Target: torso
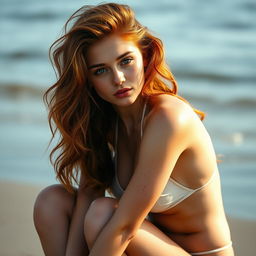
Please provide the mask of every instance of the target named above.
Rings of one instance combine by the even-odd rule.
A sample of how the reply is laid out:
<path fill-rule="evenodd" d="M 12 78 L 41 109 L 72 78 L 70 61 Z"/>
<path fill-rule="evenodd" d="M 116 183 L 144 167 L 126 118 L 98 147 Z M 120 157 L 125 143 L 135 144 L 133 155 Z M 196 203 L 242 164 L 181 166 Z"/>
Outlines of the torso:
<path fill-rule="evenodd" d="M 223 209 L 219 177 L 218 172 L 216 176 L 207 186 L 193 194 L 175 206 L 163 212 L 154 213 L 150 213 L 150 217 L 153 223 L 154 223 L 185 249 L 192 251 L 196 251 L 207 250 L 212 247 L 221 246 L 227 244 L 230 240 L 229 230 Z M 185 150 L 178 160 L 172 172 L 171 177 L 179 183 L 189 188 L 195 189 L 205 184 L 212 176 L 214 171 L 217 168 L 215 154 L 210 141 L 209 137 L 200 120 L 195 120 L 197 128 L 197 137 L 194 144 L 189 149 Z M 135 128 L 133 135 L 130 139 L 119 124 L 118 134 L 119 133 L 117 146 L 118 156 L 116 169 L 119 183 L 121 187 L 125 189 L 128 184 L 137 163 L 137 157 L 141 139 L 140 136 L 140 127 Z M 164 101 L 172 101 L 170 105 L 182 104 L 179 99 L 171 96 L 162 95 L 152 98 L 148 104 L 143 124 L 144 128 L 147 124 L 147 122 L 150 118 L 151 112 L 156 104 L 160 104 Z M 209 238 L 214 235 L 214 239 Z"/>

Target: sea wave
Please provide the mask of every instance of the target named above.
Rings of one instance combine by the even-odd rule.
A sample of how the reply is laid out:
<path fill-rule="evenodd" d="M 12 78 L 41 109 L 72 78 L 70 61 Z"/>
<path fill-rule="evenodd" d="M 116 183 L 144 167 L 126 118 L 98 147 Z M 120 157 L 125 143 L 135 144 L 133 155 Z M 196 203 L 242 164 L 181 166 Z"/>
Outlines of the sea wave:
<path fill-rule="evenodd" d="M 249 2 L 251 1 L 239 1 L 238 6 L 239 7 L 242 9 L 246 9 L 244 10 L 251 12 L 256 12 L 256 2 L 254 1 Z"/>
<path fill-rule="evenodd" d="M 34 22 L 39 21 L 52 20 L 60 18 L 60 15 L 53 11 L 41 10 L 37 11 L 30 12 L 26 11 L 13 11 L 7 12 L 2 14 L 2 18 L 4 18 L 19 21 L 27 21 L 31 22 L 32 21 Z"/>
<path fill-rule="evenodd" d="M 46 59 L 48 58 L 47 53 L 46 53 L 42 51 L 36 51 L 29 49 L 25 50 L 14 50 L 10 52 L 0 52 L 0 58 L 3 60 L 16 60 L 29 59 L 34 60 L 39 58 L 40 59 Z"/>
<path fill-rule="evenodd" d="M 229 73 L 223 74 L 209 70 L 208 72 L 205 72 L 193 70 L 186 69 L 188 70 L 183 69 L 177 70 L 177 68 L 174 72 L 175 76 L 180 79 L 187 79 L 200 80 L 204 80 L 229 83 L 235 84 L 233 83 L 242 83 L 240 82 L 246 83 L 252 83 L 256 84 L 256 74 L 251 73 L 249 74 L 237 74 Z"/>
<path fill-rule="evenodd" d="M 222 106 L 231 107 L 237 107 L 241 109 L 251 109 L 256 108 L 256 96 L 252 95 L 237 95 L 231 98 L 225 100 L 221 100 L 215 95 L 210 93 L 200 94 L 196 94 L 192 91 L 186 91 L 181 94 L 181 96 L 187 99 L 191 102 L 196 102 L 197 104 L 201 104 L 211 106 L 217 106 L 224 107 Z M 42 97 L 43 93 L 45 92 L 47 88 L 34 85 L 16 84 L 0 84 L 0 93 L 1 97 L 17 97 L 21 95 L 26 95 L 30 97 Z"/>
<path fill-rule="evenodd" d="M 24 96 L 25 95 L 32 97 L 41 97 L 43 94 L 45 90 L 45 88 L 40 87 L 32 85 L 14 84 L 0 84 L 0 93 L 1 97 L 16 97 L 22 95 Z"/>
<path fill-rule="evenodd" d="M 239 106 L 241 108 L 254 108 L 252 107 L 256 108 L 256 99 L 254 98 L 239 98 L 241 99 L 237 99 L 231 100 L 227 102 L 226 101 L 226 105 L 230 107 L 235 106 Z"/>

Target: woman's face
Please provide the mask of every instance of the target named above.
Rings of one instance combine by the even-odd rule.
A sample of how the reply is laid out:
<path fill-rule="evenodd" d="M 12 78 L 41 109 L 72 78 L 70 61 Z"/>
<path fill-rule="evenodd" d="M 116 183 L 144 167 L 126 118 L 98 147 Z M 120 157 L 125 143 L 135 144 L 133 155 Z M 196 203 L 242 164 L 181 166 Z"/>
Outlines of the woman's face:
<path fill-rule="evenodd" d="M 87 64 L 89 72 L 89 79 L 99 96 L 110 103 L 117 106 L 127 106 L 135 102 L 135 101 L 140 94 L 144 83 L 144 68 L 142 55 L 136 44 L 132 41 L 125 39 L 118 35 L 114 34 L 106 37 L 93 45 L 89 48 L 87 58 Z"/>

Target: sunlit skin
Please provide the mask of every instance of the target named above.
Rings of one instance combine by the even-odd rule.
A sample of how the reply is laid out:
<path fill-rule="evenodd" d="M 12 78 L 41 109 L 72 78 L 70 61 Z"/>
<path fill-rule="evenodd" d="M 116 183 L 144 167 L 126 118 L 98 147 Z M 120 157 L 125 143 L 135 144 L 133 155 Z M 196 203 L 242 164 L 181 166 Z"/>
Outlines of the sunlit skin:
<path fill-rule="evenodd" d="M 81 168 L 78 188 L 73 195 L 60 185 L 49 186 L 42 191 L 35 202 L 34 221 L 46 256 L 63 256 L 84 255 L 95 256 L 188 256 L 195 252 L 206 252 L 203 256 L 235 256 L 230 245 L 231 238 L 223 207 L 216 155 L 210 137 L 201 120 L 190 105 L 175 95 L 176 91 L 169 91 L 164 87 L 154 88 L 162 82 L 175 80 L 165 66 L 163 61 L 158 65 L 163 48 L 157 39 L 145 32 L 139 23 L 135 21 L 125 7 L 110 4 L 99 13 L 100 9 L 81 16 L 72 33 L 67 35 L 66 44 L 61 45 L 54 60 L 60 67 L 60 81 L 51 88 L 57 91 L 53 102 L 58 101 L 50 108 L 56 116 L 59 131 L 65 135 L 65 139 L 58 149 L 66 149 L 66 154 L 60 156 L 65 163 L 78 159 L 80 166 L 74 161 L 69 171 L 62 177 L 66 177 L 75 168 Z M 155 213 L 151 212 L 153 207 L 160 197 L 170 177 L 188 189 L 202 188 L 169 209 Z M 105 188 L 112 188 L 113 175 L 106 172 L 109 177 L 108 183 L 96 187 L 88 186 L 87 178 L 93 178 L 89 171 L 99 170 L 100 176 L 104 171 L 106 162 L 111 171 L 113 167 L 107 145 L 116 152 L 115 172 L 120 184 L 124 191 L 120 199 L 105 197 Z M 95 119 L 106 128 L 107 132 L 99 126 L 96 134 L 92 131 L 98 123 L 91 122 L 90 110 L 95 110 L 95 102 L 86 99 L 95 95 L 92 89 L 105 101 L 102 105 L 108 108 L 110 115 L 105 115 L 104 108 L 99 116 L 94 115 Z M 128 25 L 126 32 L 132 32 L 136 42 L 120 33 L 124 28 L 124 20 Z M 73 63 L 66 63 L 63 75 L 61 57 L 66 54 Z M 113 30 L 113 26 L 123 12 L 124 14 L 116 27 L 122 29 L 106 32 L 106 28 Z M 144 86 L 150 89 L 147 98 L 143 95 Z M 221 248 L 227 246 L 224 250 L 208 254 L 210 250 Z M 143 43 L 144 60 L 138 41 Z M 87 36 L 91 37 L 80 41 L 82 35 Z M 93 21 L 86 18 L 96 14 Z M 143 123 L 141 116 L 146 105 Z M 102 150 L 99 149 L 98 141 L 102 142 Z M 91 33 L 95 32 L 92 44 Z M 88 25 L 90 32 L 84 30 Z M 83 92 L 77 97 L 77 92 Z M 173 189 L 169 194 L 175 194 Z M 93 144 L 95 138 L 99 140 Z M 103 176 L 105 181 L 108 176 Z"/>
<path fill-rule="evenodd" d="M 96 255 L 108 240 L 105 236 L 111 237 L 111 233 L 119 229 L 120 219 L 130 216 L 127 225 L 136 226 L 140 223 L 153 232 L 158 232 L 146 220 L 142 221 L 146 216 L 146 209 L 151 206 L 137 199 L 141 205 L 144 203 L 144 209 L 132 204 L 135 198 L 141 196 L 141 200 L 147 200 L 147 190 L 151 198 L 158 198 L 166 178 L 171 175 L 177 181 L 190 188 L 197 188 L 209 180 L 216 166 L 215 154 L 208 135 L 199 119 L 187 104 L 174 97 L 166 95 L 154 97 L 150 100 L 150 106 L 145 119 L 145 137 L 140 143 L 138 126 L 140 119 L 143 102 L 140 94 L 143 86 L 143 60 L 139 49 L 132 41 L 128 41 L 117 35 L 111 35 L 100 41 L 89 49 L 88 56 L 88 66 L 90 70 L 90 79 L 99 96 L 113 105 L 117 111 L 124 125 L 119 130 L 119 137 L 118 152 L 119 156 L 117 170 L 121 186 L 126 189 L 124 196 L 120 199 L 119 206 L 110 224 L 106 226 L 103 233 L 97 241 L 90 255 Z M 219 179 L 216 179 L 205 189 L 197 193 L 175 207 L 162 213 L 151 214 L 151 219 L 157 227 L 162 227 L 171 239 L 179 244 L 188 251 L 200 251 L 225 244 L 229 242 L 228 228 L 223 209 L 219 187 Z M 114 93 L 121 88 L 133 88 L 125 97 L 117 98 Z M 136 238 L 128 246 L 127 252 L 133 254 L 136 250 Z M 213 254 L 210 256 L 225 255 L 232 255 L 232 250 Z M 161 143 L 163 137 L 159 136 L 159 130 L 168 143 L 163 149 Z M 184 252 L 177 250 L 178 255 L 188 255 Z M 204 197 L 204 207 L 202 208 L 201 201 Z M 207 238 L 210 229 L 212 234 Z M 144 188 L 143 193 L 139 188 Z"/>
<path fill-rule="evenodd" d="M 127 129 L 131 128 L 131 123 L 135 123 L 138 122 L 138 114 L 140 114 L 139 110 L 143 102 L 140 95 L 144 82 L 144 66 L 141 52 L 134 42 L 123 38 L 117 35 L 112 35 L 105 38 L 89 48 L 87 56 L 87 65 L 89 69 L 89 75 L 92 85 L 100 97 L 112 104 L 124 119 L 123 120 L 127 125 Z M 124 94 L 115 95 L 120 89 L 128 89 Z"/>

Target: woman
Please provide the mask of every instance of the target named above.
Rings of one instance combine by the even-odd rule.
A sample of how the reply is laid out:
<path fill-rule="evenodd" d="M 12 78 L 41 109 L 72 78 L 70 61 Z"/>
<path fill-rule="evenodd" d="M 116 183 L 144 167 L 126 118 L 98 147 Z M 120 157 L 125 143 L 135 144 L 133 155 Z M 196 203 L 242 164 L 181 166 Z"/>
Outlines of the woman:
<path fill-rule="evenodd" d="M 229 256 L 233 255 L 229 229 L 224 213 L 215 154 L 209 137 L 200 119 L 204 117 L 203 113 L 194 109 L 183 99 L 177 95 L 177 84 L 165 62 L 162 43 L 135 19 L 134 14 L 128 6 L 111 3 L 94 6 L 84 6 L 73 15 L 66 24 L 65 35 L 55 42 L 52 48 L 54 61 L 58 74 L 58 81 L 44 94 L 49 106 L 49 119 L 53 136 L 60 133 L 60 140 L 51 153 L 58 179 L 64 185 L 54 185 L 43 190 L 36 200 L 34 212 L 34 222 L 46 255 L 63 255 L 118 256 L 122 255 L 141 256 L 201 255 L 222 256 Z M 113 197 L 104 197 L 107 190 Z M 66 25 L 72 23 L 68 32 Z M 72 181 L 79 185 L 76 189 Z M 55 152 L 58 158 L 53 159 Z"/>

